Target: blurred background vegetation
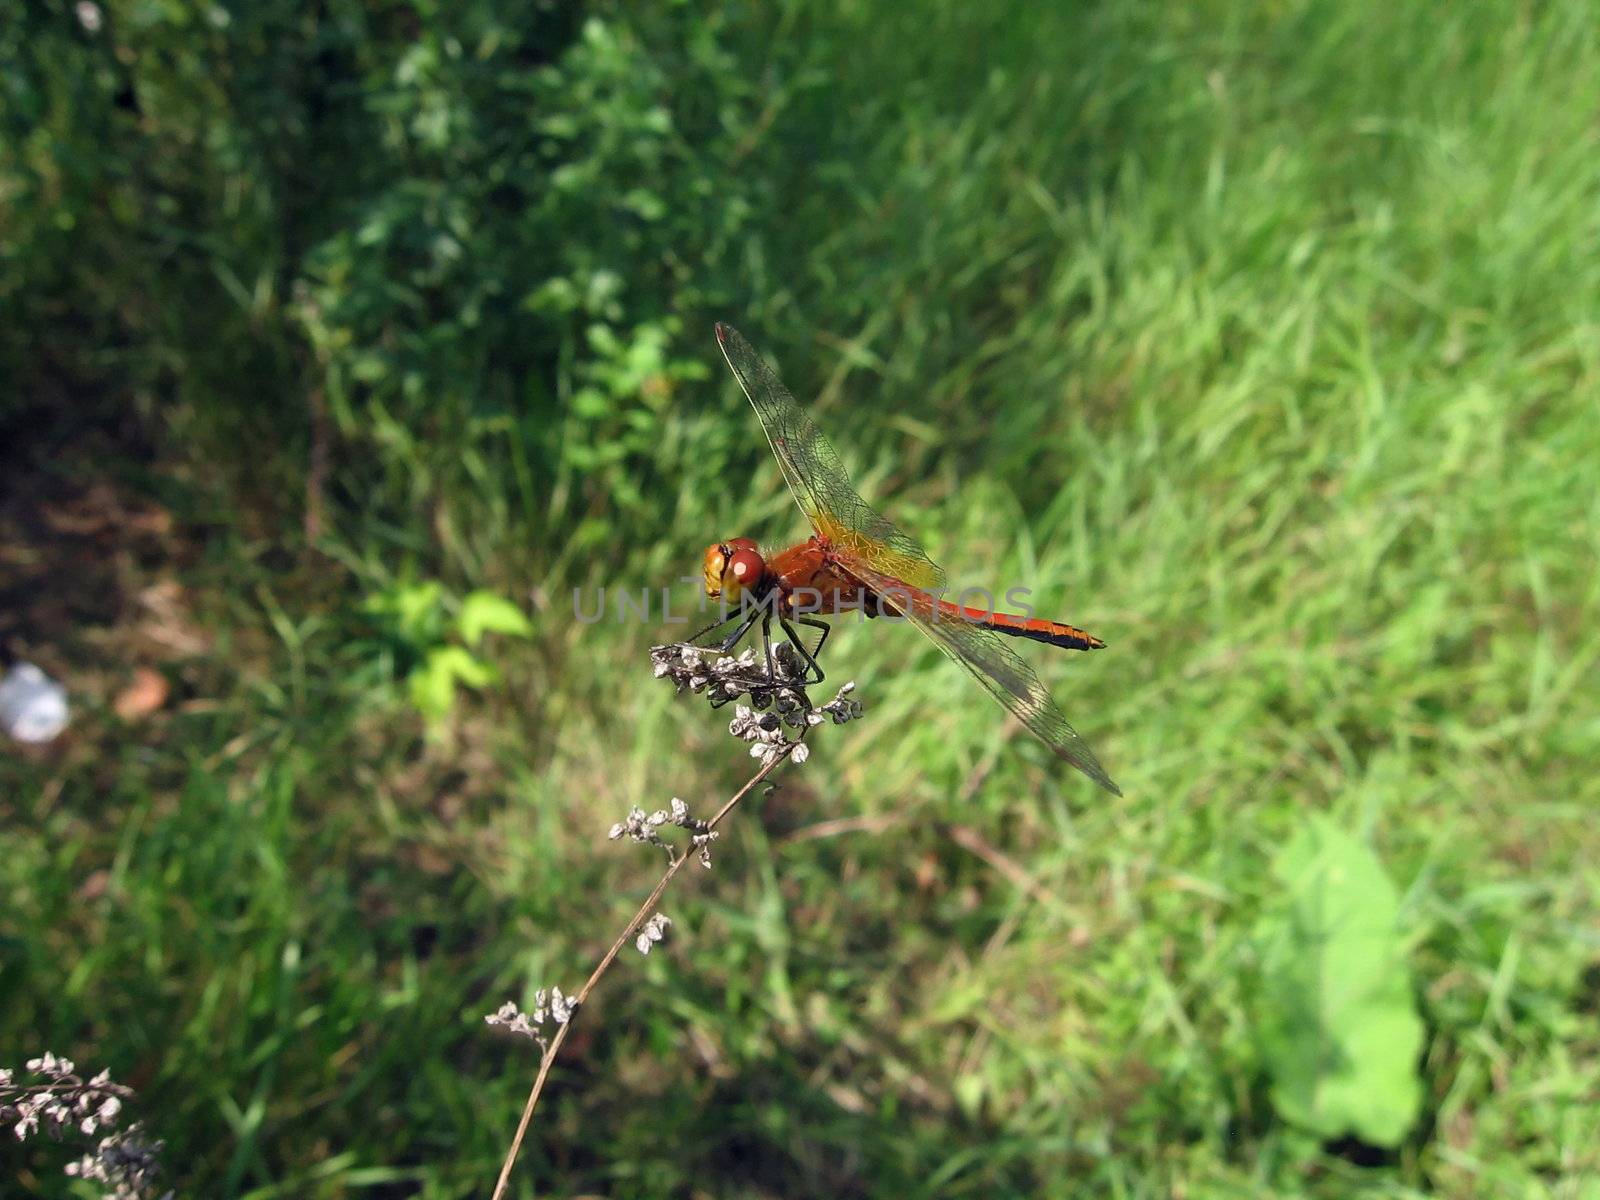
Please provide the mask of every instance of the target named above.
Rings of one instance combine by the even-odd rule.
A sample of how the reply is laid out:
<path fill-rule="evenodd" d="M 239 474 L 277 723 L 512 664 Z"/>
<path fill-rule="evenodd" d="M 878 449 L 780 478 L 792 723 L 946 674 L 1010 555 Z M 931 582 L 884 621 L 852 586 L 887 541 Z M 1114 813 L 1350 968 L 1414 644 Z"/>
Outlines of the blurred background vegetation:
<path fill-rule="evenodd" d="M 584 1014 L 516 1175 L 518 1196 L 1600 1196 L 1600 787 L 1600 571 L 1600 44 L 1591 4 L 1230 3 L 614 4 L 119 0 L 20 6 L 0 24 L 0 652 L 41 664 L 73 691 L 75 724 L 49 748 L 0 754 L 0 1065 L 52 1048 L 134 1085 L 180 1196 L 485 1196 L 533 1072 L 534 1052 L 491 1035 L 481 1016 L 550 982 L 572 988 L 654 880 L 657 865 L 603 839 L 629 806 L 720 800 L 750 769 L 718 718 L 651 679 L 644 650 L 676 629 L 572 619 L 573 587 L 675 588 L 714 537 L 802 533 L 752 414 L 718 361 L 711 322 L 730 319 L 771 354 L 877 502 L 966 583 L 1026 583 L 1038 607 L 1103 635 L 1104 653 L 1031 657 L 1127 794 L 1115 802 L 1059 767 L 907 629 L 846 627 L 828 648 L 835 677 L 858 679 L 869 723 L 821 733 L 813 759 L 728 829 L 716 867 L 670 896 L 667 946 L 613 974 Z M 5 1195 L 65 1195 L 56 1152 L 0 1147 Z"/>

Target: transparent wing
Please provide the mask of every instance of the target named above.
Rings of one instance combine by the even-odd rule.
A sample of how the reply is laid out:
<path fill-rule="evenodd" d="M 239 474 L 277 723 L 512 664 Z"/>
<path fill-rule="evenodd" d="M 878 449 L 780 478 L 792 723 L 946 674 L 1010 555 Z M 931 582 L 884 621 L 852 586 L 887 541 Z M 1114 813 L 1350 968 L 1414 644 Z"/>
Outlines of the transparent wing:
<path fill-rule="evenodd" d="M 731 326 L 719 323 L 715 330 L 724 356 L 758 415 L 796 501 L 820 537 L 855 561 L 919 589 L 939 590 L 945 586 L 945 575 L 913 539 L 870 507 L 856 492 L 835 449 L 827 442 L 760 354 Z"/>
<path fill-rule="evenodd" d="M 851 570 L 878 595 L 880 602 L 906 618 L 973 677 L 996 700 L 1057 755 L 1113 794 L 1122 795 L 1082 737 L 1074 730 L 1032 668 L 1012 649 L 1009 638 L 988 627 L 940 613 L 934 598 L 889 575 L 852 564 Z"/>

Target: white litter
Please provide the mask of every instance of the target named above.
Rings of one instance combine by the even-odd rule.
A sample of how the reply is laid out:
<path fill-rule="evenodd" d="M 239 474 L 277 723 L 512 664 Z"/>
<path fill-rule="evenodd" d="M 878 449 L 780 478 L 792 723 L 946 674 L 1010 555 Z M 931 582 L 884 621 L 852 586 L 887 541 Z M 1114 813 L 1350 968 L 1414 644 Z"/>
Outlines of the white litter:
<path fill-rule="evenodd" d="M 0 678 L 0 729 L 17 741 L 33 744 L 51 741 L 65 729 L 69 721 L 69 709 L 65 689 L 32 663 L 18 663 Z"/>

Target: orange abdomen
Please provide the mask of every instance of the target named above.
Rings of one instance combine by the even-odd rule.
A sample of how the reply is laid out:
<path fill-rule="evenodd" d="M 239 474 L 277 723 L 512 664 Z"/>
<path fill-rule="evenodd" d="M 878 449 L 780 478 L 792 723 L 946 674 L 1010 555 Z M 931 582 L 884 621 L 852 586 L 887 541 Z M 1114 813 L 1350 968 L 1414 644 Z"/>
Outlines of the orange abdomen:
<path fill-rule="evenodd" d="M 962 619 L 986 626 L 1004 634 L 1041 642 L 1062 648 L 1086 650 L 1104 648 L 1105 644 L 1102 640 L 1074 626 L 1045 619 L 1031 618 L 961 606 L 941 600 L 938 605 L 941 615 L 949 619 Z"/>

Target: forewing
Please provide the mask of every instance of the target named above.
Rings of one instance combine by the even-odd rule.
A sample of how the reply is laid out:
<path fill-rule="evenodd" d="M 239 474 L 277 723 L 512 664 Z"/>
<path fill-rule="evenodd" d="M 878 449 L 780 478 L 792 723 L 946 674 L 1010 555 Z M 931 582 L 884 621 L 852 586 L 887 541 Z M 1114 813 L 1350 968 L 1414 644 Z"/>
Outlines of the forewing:
<path fill-rule="evenodd" d="M 945 575 L 913 539 L 870 507 L 856 492 L 836 451 L 821 434 L 762 356 L 731 326 L 719 323 L 715 329 L 724 356 L 758 415 L 794 497 L 816 532 L 849 562 L 900 580 L 914 587 L 937 590 L 945 585 Z"/>
<path fill-rule="evenodd" d="M 1073 729 L 1035 672 L 1012 648 L 1009 639 L 991 628 L 939 613 L 934 599 L 887 575 L 865 571 L 861 580 L 877 594 L 881 602 L 905 617 L 972 676 L 996 700 L 1056 754 L 1113 794 L 1122 795 L 1082 737 Z"/>

